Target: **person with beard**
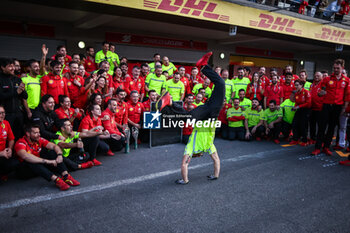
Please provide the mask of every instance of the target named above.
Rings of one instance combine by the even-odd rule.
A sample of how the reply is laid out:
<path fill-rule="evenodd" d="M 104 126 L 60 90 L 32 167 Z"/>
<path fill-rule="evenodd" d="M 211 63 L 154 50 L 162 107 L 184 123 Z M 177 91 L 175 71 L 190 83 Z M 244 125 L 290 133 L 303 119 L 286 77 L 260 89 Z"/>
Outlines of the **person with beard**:
<path fill-rule="evenodd" d="M 185 88 L 184 84 L 180 81 L 180 74 L 177 72 L 175 72 L 173 78 L 169 80 L 165 83 L 165 88 L 169 93 L 172 97 L 173 101 L 183 101 L 185 94 Z"/>
<path fill-rule="evenodd" d="M 128 76 L 129 78 L 130 76 L 128 73 L 128 64 L 126 63 L 120 63 L 120 67 L 122 71 L 122 78 L 123 80 L 127 80 Z"/>
<path fill-rule="evenodd" d="M 157 54 L 154 54 L 153 58 L 153 62 L 148 64 L 149 68 L 149 72 L 152 73 L 156 72 L 155 71 L 155 66 L 156 62 L 160 62 L 161 61 L 161 57 L 160 54 L 156 53 Z"/>
<path fill-rule="evenodd" d="M 282 103 L 284 94 L 283 93 L 283 88 L 279 85 L 278 80 L 278 76 L 274 75 L 271 79 L 271 84 L 266 87 L 264 95 L 264 109 L 266 109 L 271 100 L 274 100 L 278 106 L 280 103 Z"/>
<path fill-rule="evenodd" d="M 166 71 L 168 72 L 169 77 L 172 77 L 173 75 L 177 70 L 177 69 L 173 63 L 169 61 L 169 58 L 165 56 L 164 56 L 162 60 L 162 68 L 163 72 Z"/>
<path fill-rule="evenodd" d="M 165 89 L 166 78 L 163 74 L 162 76 L 162 67 L 157 65 L 155 67 L 155 73 L 150 73 L 147 77 L 145 83 L 145 90 L 147 91 L 151 90 L 155 90 L 158 95 L 161 95 L 164 89 Z"/>
<path fill-rule="evenodd" d="M 137 91 L 139 94 L 140 92 L 140 100 L 142 101 L 144 97 L 145 92 L 144 88 L 145 84 L 143 79 L 140 76 L 140 67 L 138 66 L 134 66 L 132 70 L 132 77 L 129 77 L 126 79 L 125 88 L 124 88 L 129 98 L 132 91 Z"/>
<path fill-rule="evenodd" d="M 186 76 L 186 71 L 184 67 L 182 66 L 178 68 L 178 71 L 180 75 L 180 81 L 184 84 L 185 88 L 185 95 L 191 93 L 190 84 L 190 83 L 187 77 Z"/>
<path fill-rule="evenodd" d="M 244 123 L 246 130 L 245 139 L 249 141 L 250 141 L 254 138 L 258 141 L 260 141 L 263 134 L 265 130 L 264 125 L 264 111 L 261 110 L 259 101 L 257 98 L 253 98 L 251 108 L 246 108 L 245 113 L 246 118 Z"/>
<path fill-rule="evenodd" d="M 77 62 L 73 61 L 69 63 L 69 67 L 70 71 L 69 72 L 65 74 L 65 77 L 67 85 L 69 96 L 72 102 L 73 106 L 75 106 L 75 104 L 78 100 L 80 95 L 80 89 L 85 86 L 84 85 L 85 81 L 83 77 L 78 74 L 79 70 L 79 65 Z"/>
<path fill-rule="evenodd" d="M 245 77 L 244 76 L 244 69 L 243 67 L 239 67 L 237 71 L 238 73 L 238 74 L 237 78 L 233 79 L 232 81 L 234 85 L 235 89 L 235 98 L 238 98 L 239 96 L 239 90 L 242 89 L 246 92 L 248 84 L 250 84 L 250 82 L 249 78 Z"/>
<path fill-rule="evenodd" d="M 51 57 L 52 60 L 57 60 L 57 56 L 58 54 L 62 56 L 63 58 L 64 64 L 67 65 L 72 61 L 71 55 L 70 57 L 67 53 L 66 47 L 63 45 L 59 45 L 56 50 L 56 54 Z"/>
<path fill-rule="evenodd" d="M 21 65 L 19 61 L 20 60 L 15 59 L 13 60 L 14 62 L 14 73 L 17 77 L 21 78 L 21 68 L 22 70 Z"/>
<path fill-rule="evenodd" d="M 142 80 L 145 81 L 146 79 L 146 78 L 150 71 L 149 72 L 149 67 L 147 63 L 145 63 L 141 64 L 140 78 L 144 79 Z"/>
<path fill-rule="evenodd" d="M 154 102 L 154 104 L 157 100 L 157 94 L 155 90 L 150 90 L 148 93 L 149 98 L 147 99 L 149 100 L 144 101 L 143 104 L 145 111 L 146 112 L 150 112 L 151 108 L 151 103 Z"/>
<path fill-rule="evenodd" d="M 283 117 L 282 121 L 281 130 L 282 133 L 284 138 L 288 141 L 289 141 L 289 136 L 291 132 L 292 128 L 292 125 L 295 113 L 294 109 L 295 103 L 295 95 L 296 91 L 294 90 L 290 95 L 290 96 L 288 99 L 284 100 L 282 104 L 280 106 L 283 111 Z"/>
<path fill-rule="evenodd" d="M 126 96 L 126 92 L 124 90 L 120 89 L 118 89 L 114 98 L 115 99 L 117 103 L 116 112 L 115 118 L 116 124 L 120 131 L 123 132 L 128 126 L 127 127 L 128 121 L 128 112 L 127 105 L 124 101 Z"/>
<path fill-rule="evenodd" d="M 81 184 L 73 178 L 67 171 L 67 169 L 63 162 L 62 151 L 59 146 L 56 145 L 41 137 L 40 136 L 40 131 L 39 126 L 35 125 L 30 125 L 26 127 L 25 136 L 17 141 L 14 148 L 17 155 L 21 163 L 20 166 L 21 175 L 27 176 L 28 172 L 33 173 L 42 177 L 48 181 L 54 181 L 56 185 L 60 190 L 64 191 L 70 188 L 70 186 L 77 186 Z M 50 170 L 53 169 L 63 177 L 60 177 Z"/>
<path fill-rule="evenodd" d="M 95 61 L 95 52 L 93 47 L 89 46 L 86 49 L 86 58 L 84 62 L 84 66 L 86 71 L 90 73 L 96 70 L 97 68 Z"/>
<path fill-rule="evenodd" d="M 281 80 L 281 84 L 280 85 L 283 89 L 283 100 L 287 100 L 295 89 L 293 77 L 293 74 L 291 73 L 286 73 L 285 75 L 285 79 L 283 80 Z"/>
<path fill-rule="evenodd" d="M 241 89 L 238 91 L 239 95 L 239 101 L 240 101 L 239 105 L 243 110 L 243 111 L 247 109 L 252 107 L 252 101 L 248 98 L 244 97 L 246 96 L 245 90 L 244 92 L 244 89 Z"/>
<path fill-rule="evenodd" d="M 227 116 L 228 124 L 229 128 L 228 137 L 229 140 L 233 140 L 237 139 L 241 141 L 245 140 L 244 139 L 244 122 L 246 118 L 245 112 L 244 112 L 243 108 L 239 106 L 240 102 L 238 98 L 234 98 L 233 103 L 233 107 L 228 109 L 226 114 Z"/>
<path fill-rule="evenodd" d="M 283 113 L 281 109 L 277 109 L 276 102 L 275 100 L 270 100 L 269 104 L 269 108 L 265 109 L 264 114 L 264 120 L 265 134 L 268 136 L 272 137 L 273 141 L 277 144 L 281 143 L 280 142 L 278 138 L 281 131 L 281 122 L 283 117 Z"/>
<path fill-rule="evenodd" d="M 16 77 L 14 73 L 14 62 L 10 59 L 4 58 L 0 60 L 0 65 L 1 69 L 0 74 L 0 105 L 4 106 L 6 113 L 6 119 L 10 124 L 16 139 L 20 138 L 23 134 L 23 129 L 22 131 L 23 123 L 23 114 L 20 107 L 22 102 L 28 98 L 27 92 L 25 90 L 25 85 L 20 78 Z"/>
<path fill-rule="evenodd" d="M 224 139 L 228 139 L 229 130 L 227 116 L 227 110 L 233 107 L 232 106 L 232 105 L 228 103 L 227 102 L 225 97 L 222 107 L 222 108 L 219 113 L 218 120 L 221 121 L 221 125 L 220 132 L 222 138 Z"/>
<path fill-rule="evenodd" d="M 205 90 L 205 95 L 202 97 L 210 98 L 210 97 L 212 93 L 212 91 L 210 87 L 211 82 L 210 81 L 208 78 L 206 78 L 203 83 L 199 83 L 194 86 L 192 90 L 192 92 L 195 96 L 196 95 L 199 93 L 199 89 L 203 89 L 202 88 Z"/>
<path fill-rule="evenodd" d="M 313 82 L 310 87 L 311 99 L 311 112 L 309 120 L 310 130 L 310 137 L 309 144 L 315 144 L 316 142 L 316 135 L 317 135 L 316 131 L 316 127 L 319 123 L 320 115 L 322 110 L 323 102 L 323 96 L 319 96 L 318 94 L 321 90 L 321 86 L 320 85 L 323 78 L 323 77 L 322 73 L 318 71 L 314 74 L 314 78 Z"/>

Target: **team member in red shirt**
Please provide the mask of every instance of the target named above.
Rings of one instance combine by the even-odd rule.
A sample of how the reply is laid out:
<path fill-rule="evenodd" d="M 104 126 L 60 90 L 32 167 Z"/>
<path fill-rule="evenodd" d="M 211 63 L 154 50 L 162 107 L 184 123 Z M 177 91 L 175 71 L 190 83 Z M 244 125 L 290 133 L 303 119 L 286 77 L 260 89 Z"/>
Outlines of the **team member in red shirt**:
<path fill-rule="evenodd" d="M 55 101 L 55 105 L 59 103 L 58 98 L 59 95 L 65 95 L 69 96 L 69 94 L 67 86 L 66 79 L 62 78 L 60 74 L 61 68 L 61 64 L 56 61 L 52 61 L 51 64 L 52 72 L 45 76 L 41 79 L 41 96 L 48 94 L 52 95 Z"/>
<path fill-rule="evenodd" d="M 75 104 L 75 107 L 81 109 L 86 109 L 88 101 L 93 93 L 94 93 L 95 87 L 95 83 L 97 79 L 97 74 L 93 74 L 93 75 L 85 80 L 85 84 L 84 87 L 80 88 L 79 97 Z"/>
<path fill-rule="evenodd" d="M 115 98 L 117 102 L 117 106 L 115 120 L 116 118 L 116 123 L 120 131 L 123 132 L 126 127 L 127 127 L 128 121 L 128 114 L 127 105 L 124 101 L 126 94 L 125 90 L 119 89 L 116 92 Z"/>
<path fill-rule="evenodd" d="M 150 71 L 149 67 L 147 63 L 143 63 L 142 65 L 141 63 L 141 71 L 140 76 L 143 80 L 144 82 L 146 79 L 146 78 Z"/>
<path fill-rule="evenodd" d="M 70 98 L 73 104 L 78 101 L 80 93 L 80 89 L 84 86 L 84 78 L 79 75 L 78 76 L 79 67 L 78 63 L 74 62 L 70 62 L 69 65 L 70 72 L 66 73 L 65 76 L 68 90 Z"/>
<path fill-rule="evenodd" d="M 293 74 L 291 73 L 286 73 L 285 75 L 285 79 L 283 80 L 281 80 L 281 85 L 280 85 L 283 89 L 283 100 L 285 100 L 289 98 L 292 93 L 295 89 L 293 78 Z"/>
<path fill-rule="evenodd" d="M 275 100 L 277 105 L 281 105 L 279 104 L 282 103 L 284 94 L 283 93 L 283 89 L 278 83 L 278 76 L 273 76 L 271 79 L 271 84 L 267 86 L 264 95 L 265 95 L 264 100 L 264 107 L 266 110 L 267 104 L 268 102 L 269 104 L 271 100 Z"/>
<path fill-rule="evenodd" d="M 197 107 L 197 106 L 193 104 L 194 100 L 194 95 L 192 94 L 187 94 L 185 97 L 184 103 L 183 106 L 184 109 L 189 112 L 195 108 Z M 182 138 L 182 143 L 187 144 L 190 136 L 193 130 L 193 127 L 185 125 L 183 129 L 182 130 L 183 137 Z"/>
<path fill-rule="evenodd" d="M 85 70 L 90 73 L 96 70 L 97 68 L 95 61 L 95 52 L 93 47 L 90 46 L 86 48 L 86 58 L 84 64 Z"/>
<path fill-rule="evenodd" d="M 290 144 L 293 145 L 299 144 L 298 143 L 299 138 L 301 138 L 300 146 L 307 146 L 307 131 L 308 127 L 307 126 L 309 109 L 311 106 L 311 96 L 310 92 L 305 89 L 304 86 L 305 82 L 301 80 L 296 80 L 294 83 L 296 89 L 295 98 L 295 105 L 292 110 L 296 111 L 296 112 L 293 119 L 292 126 L 293 134 L 293 138 Z"/>
<path fill-rule="evenodd" d="M 142 103 L 140 102 L 139 101 L 139 96 L 138 92 L 134 90 L 135 91 L 132 91 L 130 95 L 130 99 L 127 103 L 128 107 L 128 122 L 130 127 L 135 127 L 139 129 L 141 129 L 141 122 L 144 110 L 144 107 Z"/>
<path fill-rule="evenodd" d="M 316 125 L 318 125 L 321 112 L 323 105 L 323 100 L 324 96 L 319 96 L 318 94 L 321 90 L 321 85 L 320 85 L 323 78 L 322 73 L 320 72 L 316 72 L 314 76 L 314 80 L 310 87 L 311 101 L 311 112 L 309 120 L 310 130 L 310 138 L 309 143 L 311 144 L 315 144 L 316 142 Z"/>
<path fill-rule="evenodd" d="M 127 96 L 130 96 L 131 92 L 134 91 L 135 91 L 140 94 L 140 100 L 142 101 L 144 97 L 145 92 L 144 85 L 145 87 L 145 83 L 144 81 L 140 76 L 140 67 L 138 66 L 134 66 L 132 70 L 132 77 L 130 77 L 130 76 L 126 78 L 125 89 Z"/>
<path fill-rule="evenodd" d="M 107 108 L 103 112 L 101 116 L 103 120 L 102 119 L 102 124 L 104 128 L 104 129 L 108 131 L 111 137 L 103 140 L 108 144 L 110 148 L 108 152 L 106 153 L 111 156 L 115 155 L 114 154 L 113 152 L 120 151 L 125 145 L 125 139 L 124 135 L 120 132 L 117 126 L 117 122 L 116 119 L 118 107 L 117 100 L 115 99 L 110 99 L 108 102 Z"/>
<path fill-rule="evenodd" d="M 268 86 L 270 84 L 270 80 L 266 75 L 266 68 L 264 67 L 260 67 L 259 70 L 259 76 L 262 84 L 265 84 L 263 85 Z M 271 70 L 273 70 L 272 68 Z"/>
<path fill-rule="evenodd" d="M 349 78 L 344 76 L 341 71 L 344 69 L 345 61 L 341 59 L 334 60 L 333 70 L 333 74 L 331 76 L 324 78 L 321 82 L 321 91 L 319 92 L 319 96 L 324 96 L 323 106 L 320 117 L 320 122 L 316 140 L 315 149 L 312 153 L 313 155 L 317 155 L 321 153 L 322 142 L 324 145 L 323 151 L 331 157 L 332 153 L 329 148 L 330 147 L 335 127 L 339 120 L 340 114 L 344 114 L 345 110 L 348 106 L 350 99 L 350 93 Z M 324 132 L 327 127 L 327 133 Z"/>
<path fill-rule="evenodd" d="M 62 66 L 62 68 L 60 72 L 61 75 L 66 73 L 69 72 L 69 64 L 65 64 L 64 56 L 60 54 L 58 54 L 57 53 L 56 58 L 55 60 L 59 62 Z"/>
<path fill-rule="evenodd" d="M 293 74 L 293 67 L 291 65 L 287 65 L 285 68 L 285 74 L 288 73 L 292 73 L 293 77 L 293 81 L 298 80 L 299 78 L 299 76 L 295 74 Z M 281 78 L 281 80 L 285 81 L 285 75 L 282 75 Z"/>
<path fill-rule="evenodd" d="M 178 68 L 178 71 L 180 75 L 180 81 L 183 82 L 183 83 L 185 87 L 185 94 L 189 94 L 191 93 L 191 89 L 189 80 L 188 79 L 185 75 L 186 75 L 186 71 L 184 67 L 182 67 L 182 66 Z"/>
<path fill-rule="evenodd" d="M 15 151 L 21 162 L 21 168 L 22 172 L 28 169 L 35 174 L 40 175 L 48 181 L 54 181 L 57 187 L 62 190 L 66 190 L 70 188 L 70 186 L 77 186 L 81 184 L 73 178 L 67 171 L 67 169 L 63 162 L 62 151 L 60 147 L 50 142 L 45 139 L 40 137 L 40 131 L 39 126 L 31 125 L 26 127 L 25 136 L 17 141 L 15 145 Z M 50 169 L 54 169 L 60 174 L 62 175 L 62 179 L 53 173 Z"/>
<path fill-rule="evenodd" d="M 125 89 L 126 80 L 123 80 L 122 77 L 122 72 L 120 68 L 121 67 L 115 67 L 114 72 L 114 74 L 112 78 L 113 82 L 112 86 L 114 91 L 115 92 L 118 88 L 121 89 Z"/>
<path fill-rule="evenodd" d="M 264 85 L 262 82 L 261 77 L 259 77 L 259 73 L 255 72 L 252 77 L 252 80 L 250 84 L 248 84 L 246 94 L 246 98 L 249 98 L 250 100 L 254 100 L 252 99 L 257 98 L 259 101 L 261 103 L 263 99 L 264 91 Z"/>
<path fill-rule="evenodd" d="M 57 47 L 57 49 L 56 54 L 51 57 L 52 60 L 57 60 L 57 55 L 59 54 L 63 56 L 64 58 L 64 64 L 68 66 L 68 65 L 72 60 L 71 56 L 68 55 L 66 49 L 67 48 L 63 45 L 61 45 Z"/>
<path fill-rule="evenodd" d="M 108 70 L 110 69 L 110 65 L 108 61 L 102 61 L 99 65 L 99 70 L 103 70 L 107 72 L 106 73 L 105 77 L 108 88 L 112 88 L 113 86 L 113 79 L 112 75 L 108 74 Z"/>
<path fill-rule="evenodd" d="M 55 110 L 55 112 L 59 119 L 69 119 L 73 126 L 73 129 L 76 130 L 78 129 L 80 122 L 82 118 L 82 113 L 83 115 L 84 111 L 83 109 L 75 108 L 71 108 L 71 101 L 69 97 L 64 95 L 60 95 L 59 97 L 59 101 L 60 107 Z"/>
<path fill-rule="evenodd" d="M 10 125 L 8 121 L 5 120 L 5 111 L 4 107 L 0 105 L 0 175 L 5 175 L 11 172 L 17 166 L 18 162 L 12 156 L 12 152 L 15 138 Z"/>
<path fill-rule="evenodd" d="M 220 130 L 221 136 L 223 139 L 228 139 L 228 136 L 229 130 L 227 118 L 227 110 L 230 108 L 232 108 L 232 105 L 228 103 L 227 102 L 225 97 L 225 99 L 222 108 L 219 113 L 218 120 L 221 121 L 221 126 Z"/>
<path fill-rule="evenodd" d="M 146 112 L 150 112 L 151 110 L 151 106 L 150 106 L 153 101 L 155 103 L 157 100 L 157 94 L 155 90 L 151 90 L 148 92 L 149 98 L 148 100 L 143 102 L 144 110 Z"/>
<path fill-rule="evenodd" d="M 190 87 L 191 91 L 195 85 L 200 83 L 204 83 L 204 81 L 199 74 L 199 71 L 197 67 L 193 67 L 191 71 L 191 75 L 189 79 Z"/>

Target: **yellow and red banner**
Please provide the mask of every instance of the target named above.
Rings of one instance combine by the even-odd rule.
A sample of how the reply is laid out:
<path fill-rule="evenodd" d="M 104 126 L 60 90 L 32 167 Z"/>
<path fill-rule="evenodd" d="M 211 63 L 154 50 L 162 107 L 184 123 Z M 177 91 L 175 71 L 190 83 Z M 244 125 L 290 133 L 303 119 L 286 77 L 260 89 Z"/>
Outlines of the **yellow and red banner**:
<path fill-rule="evenodd" d="M 175 15 L 217 22 L 227 24 L 262 30 L 312 39 L 339 44 L 350 45 L 350 30 L 335 27 L 321 24 L 289 16 L 276 13 L 239 5 L 227 2 L 216 0 L 205 1 L 203 0 L 86 0 L 86 1 L 125 7 Z"/>

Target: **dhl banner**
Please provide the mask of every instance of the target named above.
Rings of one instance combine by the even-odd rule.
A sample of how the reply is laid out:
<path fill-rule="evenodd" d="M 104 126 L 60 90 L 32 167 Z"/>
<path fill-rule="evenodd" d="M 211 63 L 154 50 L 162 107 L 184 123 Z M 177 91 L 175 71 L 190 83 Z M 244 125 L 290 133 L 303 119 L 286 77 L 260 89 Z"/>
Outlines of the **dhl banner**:
<path fill-rule="evenodd" d="M 187 17 L 217 22 L 232 25 L 245 27 L 301 37 L 339 44 L 350 45 L 350 30 L 342 29 L 292 17 L 276 13 L 239 5 L 227 2 L 216 0 L 129 0 L 85 0 L 87 1 L 138 9 Z"/>

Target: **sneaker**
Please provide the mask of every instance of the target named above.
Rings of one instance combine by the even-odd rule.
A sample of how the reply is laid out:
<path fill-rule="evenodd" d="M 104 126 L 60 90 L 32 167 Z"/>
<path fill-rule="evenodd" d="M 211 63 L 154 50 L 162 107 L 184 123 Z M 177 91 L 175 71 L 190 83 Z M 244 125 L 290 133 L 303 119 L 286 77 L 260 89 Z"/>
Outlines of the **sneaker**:
<path fill-rule="evenodd" d="M 185 185 L 189 183 L 189 181 L 185 182 L 183 179 L 179 179 L 175 181 L 176 184 Z"/>
<path fill-rule="evenodd" d="M 156 103 L 156 109 L 157 111 L 161 111 L 164 107 L 170 104 L 171 100 L 171 95 L 166 91 L 159 99 Z"/>
<path fill-rule="evenodd" d="M 295 140 L 293 140 L 288 144 L 292 145 L 296 145 L 300 143 L 299 142 Z"/>
<path fill-rule="evenodd" d="M 273 140 L 275 144 L 280 144 L 280 141 L 277 139 L 275 139 Z"/>
<path fill-rule="evenodd" d="M 332 156 L 333 153 L 331 152 L 329 148 L 325 147 L 324 149 L 323 147 L 323 151 L 326 155 L 331 156 Z"/>
<path fill-rule="evenodd" d="M 304 147 L 308 146 L 308 143 L 306 142 L 300 142 L 299 145 Z"/>
<path fill-rule="evenodd" d="M 315 149 L 315 150 L 311 152 L 311 154 L 317 156 L 315 155 L 319 155 L 321 153 L 320 149 Z"/>
<path fill-rule="evenodd" d="M 96 159 L 93 159 L 92 161 L 95 167 L 96 166 L 102 165 L 102 163 Z"/>
<path fill-rule="evenodd" d="M 346 166 L 350 166 L 350 160 L 345 160 L 343 161 L 339 161 L 339 164 L 342 165 Z"/>
<path fill-rule="evenodd" d="M 209 175 L 208 177 L 207 175 L 208 180 L 216 180 L 219 178 L 213 175 Z"/>
<path fill-rule="evenodd" d="M 79 165 L 81 165 L 81 169 L 85 169 L 90 168 L 94 166 L 94 163 L 91 161 L 86 162 Z"/>
<path fill-rule="evenodd" d="M 201 58 L 197 61 L 196 65 L 199 69 L 203 66 L 207 65 L 208 63 L 209 58 L 212 56 L 212 52 L 209 52 L 207 53 Z"/>
<path fill-rule="evenodd" d="M 108 156 L 114 156 L 114 154 L 110 149 L 107 153 Z"/>
<path fill-rule="evenodd" d="M 64 182 L 70 185 L 71 186 L 79 186 L 80 184 L 80 182 L 79 182 L 73 178 L 69 173 L 65 179 L 64 177 Z"/>
<path fill-rule="evenodd" d="M 333 146 L 333 150 L 344 150 L 345 148 L 340 146 L 338 143 L 337 145 Z"/>
<path fill-rule="evenodd" d="M 55 185 L 62 191 L 68 190 L 70 187 L 67 183 L 64 182 L 61 178 L 57 177 L 55 181 Z"/>

